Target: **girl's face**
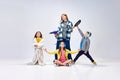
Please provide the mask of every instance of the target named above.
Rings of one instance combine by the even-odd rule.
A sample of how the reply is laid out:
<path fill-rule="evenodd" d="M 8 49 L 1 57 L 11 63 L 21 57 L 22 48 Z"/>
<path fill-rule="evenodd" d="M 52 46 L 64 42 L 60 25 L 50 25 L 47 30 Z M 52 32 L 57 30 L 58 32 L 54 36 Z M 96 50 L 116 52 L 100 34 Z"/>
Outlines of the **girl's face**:
<path fill-rule="evenodd" d="M 61 48 L 64 48 L 65 46 L 64 42 L 61 42 L 60 45 Z"/>
<path fill-rule="evenodd" d="M 41 34 L 40 32 L 37 32 L 36 37 L 39 38 L 40 38 Z"/>
<path fill-rule="evenodd" d="M 64 15 L 62 15 L 61 18 L 65 23 L 67 21 L 67 17 Z"/>

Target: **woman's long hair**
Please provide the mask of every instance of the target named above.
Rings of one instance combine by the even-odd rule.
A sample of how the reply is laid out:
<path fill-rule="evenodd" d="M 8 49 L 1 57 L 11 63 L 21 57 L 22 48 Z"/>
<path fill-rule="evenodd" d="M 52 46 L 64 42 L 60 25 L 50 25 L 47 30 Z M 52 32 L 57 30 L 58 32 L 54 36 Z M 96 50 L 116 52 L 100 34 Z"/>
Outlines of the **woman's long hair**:
<path fill-rule="evenodd" d="M 65 13 L 61 15 L 61 22 L 65 22 L 64 21 L 62 18 L 63 15 L 66 16 L 67 21 L 69 21 L 67 14 L 66 15 Z"/>

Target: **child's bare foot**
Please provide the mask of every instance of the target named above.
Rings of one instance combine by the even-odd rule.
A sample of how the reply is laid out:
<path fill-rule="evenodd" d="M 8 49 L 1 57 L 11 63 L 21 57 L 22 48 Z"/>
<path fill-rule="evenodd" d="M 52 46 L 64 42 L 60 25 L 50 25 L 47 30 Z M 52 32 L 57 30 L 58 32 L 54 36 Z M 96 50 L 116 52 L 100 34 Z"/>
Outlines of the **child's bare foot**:
<path fill-rule="evenodd" d="M 68 64 L 67 62 L 66 66 L 70 66 L 69 62 Z"/>

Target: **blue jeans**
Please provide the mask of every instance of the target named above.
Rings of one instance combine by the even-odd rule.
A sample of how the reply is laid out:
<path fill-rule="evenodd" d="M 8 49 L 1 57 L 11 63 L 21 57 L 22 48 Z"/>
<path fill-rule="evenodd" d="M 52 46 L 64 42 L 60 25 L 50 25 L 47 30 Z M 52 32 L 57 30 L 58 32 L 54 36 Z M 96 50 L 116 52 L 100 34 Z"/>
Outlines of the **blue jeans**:
<path fill-rule="evenodd" d="M 56 49 L 59 49 L 60 43 L 62 42 L 66 43 L 65 44 L 66 49 L 71 50 L 70 45 L 70 40 L 63 39 L 62 41 L 57 41 Z M 71 54 L 68 54 L 68 59 L 72 59 L 72 58 Z M 55 54 L 55 59 L 58 59 L 57 54 Z"/>

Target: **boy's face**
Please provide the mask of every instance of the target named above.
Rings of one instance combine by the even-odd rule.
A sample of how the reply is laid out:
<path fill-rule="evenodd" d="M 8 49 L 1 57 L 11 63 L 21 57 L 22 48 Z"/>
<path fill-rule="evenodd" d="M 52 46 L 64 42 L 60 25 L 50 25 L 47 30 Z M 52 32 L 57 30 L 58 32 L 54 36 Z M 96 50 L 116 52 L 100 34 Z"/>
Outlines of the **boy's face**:
<path fill-rule="evenodd" d="M 87 31 L 84 35 L 86 38 L 88 35 Z"/>

